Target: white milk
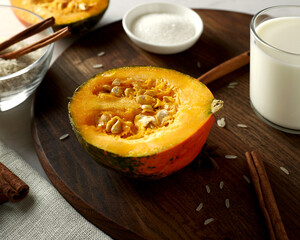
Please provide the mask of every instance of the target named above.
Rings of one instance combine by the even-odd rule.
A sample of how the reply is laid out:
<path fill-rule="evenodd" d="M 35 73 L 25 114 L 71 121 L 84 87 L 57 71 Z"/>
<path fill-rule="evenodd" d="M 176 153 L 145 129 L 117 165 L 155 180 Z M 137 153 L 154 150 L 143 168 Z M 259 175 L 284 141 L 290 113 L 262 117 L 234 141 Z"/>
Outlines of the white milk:
<path fill-rule="evenodd" d="M 251 31 L 250 76 L 250 96 L 251 102 L 256 111 L 269 121 L 282 127 L 296 130 L 300 130 L 300 17 L 281 17 L 274 19 L 268 20 L 262 23 L 255 29 L 257 34 L 265 43 L 261 42 Z M 278 49 L 275 49 L 265 44 L 266 43 Z"/>

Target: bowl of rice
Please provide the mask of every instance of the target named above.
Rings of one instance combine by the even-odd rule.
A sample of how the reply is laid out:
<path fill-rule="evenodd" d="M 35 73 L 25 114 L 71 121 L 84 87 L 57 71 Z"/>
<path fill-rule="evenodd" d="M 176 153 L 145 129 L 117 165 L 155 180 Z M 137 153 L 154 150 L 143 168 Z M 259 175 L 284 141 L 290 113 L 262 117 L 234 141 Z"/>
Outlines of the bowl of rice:
<path fill-rule="evenodd" d="M 54 44 L 53 43 L 15 59 L 7 59 L 0 58 L 0 111 L 6 111 L 17 106 L 26 100 L 29 96 L 33 94 L 41 82 L 50 66 L 50 62 L 52 57 Z M 6 40 L 30 26 L 30 25 L 22 20 L 22 16 L 29 15 L 38 22 L 43 20 L 41 17 L 27 10 L 21 8 L 10 6 L 0 5 L 0 15 L 2 20 L 0 24 L 0 42 Z M 47 28 L 41 32 L 14 44 L 6 49 L 2 50 L 1 53 L 10 52 L 31 44 L 53 33 L 53 28 Z"/>

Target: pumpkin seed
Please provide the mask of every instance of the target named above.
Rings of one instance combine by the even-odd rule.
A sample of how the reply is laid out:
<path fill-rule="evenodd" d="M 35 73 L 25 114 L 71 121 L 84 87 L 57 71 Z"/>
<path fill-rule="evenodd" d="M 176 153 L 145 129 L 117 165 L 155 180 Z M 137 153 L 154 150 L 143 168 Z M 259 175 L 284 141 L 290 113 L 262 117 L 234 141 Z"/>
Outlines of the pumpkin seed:
<path fill-rule="evenodd" d="M 156 95 L 156 91 L 152 90 L 146 90 L 144 94 L 146 95 L 155 96 Z"/>
<path fill-rule="evenodd" d="M 131 88 L 126 88 L 124 92 L 125 96 L 128 97 L 132 96 L 134 94 L 134 90 Z"/>
<path fill-rule="evenodd" d="M 117 97 L 121 97 L 123 94 L 123 89 L 120 87 L 116 86 L 112 88 L 111 93 L 113 95 Z"/>
<path fill-rule="evenodd" d="M 106 127 L 106 132 L 111 132 L 111 130 L 113 126 L 118 120 L 118 118 L 117 117 L 113 117 L 112 119 L 107 122 Z"/>
<path fill-rule="evenodd" d="M 87 5 L 84 3 L 79 3 L 78 6 L 79 9 L 83 11 L 87 10 Z"/>
<path fill-rule="evenodd" d="M 169 116 L 169 112 L 167 110 L 163 109 L 163 110 L 158 111 L 156 115 L 159 123 L 162 124 L 163 120 L 167 117 Z"/>
<path fill-rule="evenodd" d="M 217 120 L 217 125 L 220 127 L 224 128 L 226 125 L 225 118 L 224 117 L 222 118 Z"/>
<path fill-rule="evenodd" d="M 103 85 L 103 90 L 107 92 L 111 92 L 111 88 L 112 90 L 111 86 L 107 85 Z"/>
<path fill-rule="evenodd" d="M 212 102 L 211 107 L 211 112 L 214 113 L 215 113 L 223 107 L 224 102 L 221 100 L 214 99 Z"/>
<path fill-rule="evenodd" d="M 122 124 L 120 120 L 116 120 L 118 121 L 113 125 L 111 129 L 111 133 L 116 134 L 117 134 L 121 133 L 122 129 Z"/>
<path fill-rule="evenodd" d="M 113 86 L 120 86 L 121 84 L 119 79 L 117 77 L 112 83 Z"/>
<path fill-rule="evenodd" d="M 151 105 L 143 105 L 141 106 L 143 111 L 144 112 L 153 112 L 153 109 Z"/>
<path fill-rule="evenodd" d="M 151 116 L 147 116 L 139 114 L 140 115 L 136 115 L 134 122 L 137 127 L 140 128 L 146 128 L 148 126 L 156 126 L 157 124 L 155 117 Z"/>
<path fill-rule="evenodd" d="M 138 97 L 137 95 L 136 101 L 140 104 L 144 105 L 148 105 L 152 104 L 156 102 L 155 100 L 156 99 L 148 95 L 139 95 Z"/>
<path fill-rule="evenodd" d="M 110 119 L 112 117 L 105 115 L 107 114 L 102 114 L 98 121 L 98 127 L 105 126 Z"/>

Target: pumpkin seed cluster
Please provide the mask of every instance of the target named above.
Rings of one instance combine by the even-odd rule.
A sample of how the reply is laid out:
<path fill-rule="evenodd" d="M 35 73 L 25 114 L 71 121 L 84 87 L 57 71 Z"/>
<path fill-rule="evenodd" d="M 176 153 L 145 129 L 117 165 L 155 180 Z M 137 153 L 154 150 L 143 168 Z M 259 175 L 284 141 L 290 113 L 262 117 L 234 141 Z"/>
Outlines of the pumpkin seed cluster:
<path fill-rule="evenodd" d="M 43 8 L 47 8 L 49 12 L 50 11 L 55 12 L 63 9 L 64 13 L 71 12 L 76 12 L 85 11 L 97 4 L 97 2 L 92 1 L 80 0 L 76 1 L 66 0 L 55 0 L 47 1 L 37 0 L 33 0 L 33 3 L 40 6 L 41 7 L 36 9 L 42 11 Z"/>
<path fill-rule="evenodd" d="M 96 119 L 96 126 L 98 130 L 107 134 L 117 135 L 123 138 L 133 139 L 142 138 L 143 136 L 151 134 L 159 128 L 166 127 L 174 121 L 178 109 L 179 101 L 177 91 L 165 81 L 161 79 L 159 80 L 152 79 L 142 80 L 135 80 L 131 78 L 121 79 L 116 78 L 110 82 L 103 85 L 98 94 L 100 95 L 107 94 L 117 98 L 127 98 L 134 101 L 138 104 L 139 108 L 128 115 L 122 117 L 122 114 L 118 114 L 113 110 L 101 112 Z"/>

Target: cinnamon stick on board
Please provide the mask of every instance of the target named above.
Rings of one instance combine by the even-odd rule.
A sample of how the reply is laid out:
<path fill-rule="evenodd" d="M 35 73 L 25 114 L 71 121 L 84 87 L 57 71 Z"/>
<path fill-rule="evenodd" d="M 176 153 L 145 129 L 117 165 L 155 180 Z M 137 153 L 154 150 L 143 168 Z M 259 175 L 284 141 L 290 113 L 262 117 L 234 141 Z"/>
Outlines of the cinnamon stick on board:
<path fill-rule="evenodd" d="M 4 165 L 4 164 L 0 163 L 0 195 L 4 195 L 0 198 L 5 200 L 3 197 L 3 196 L 9 200 L 9 201 L 13 202 L 17 202 L 21 200 L 26 197 L 29 191 L 29 186 Z"/>
<path fill-rule="evenodd" d="M 255 188 L 261 209 L 265 217 L 271 240 L 287 240 L 289 239 L 286 232 L 282 221 L 272 189 L 265 169 L 264 164 L 259 154 L 252 150 L 251 155 L 248 151 L 245 154 L 249 168 L 252 179 L 253 184 Z"/>

